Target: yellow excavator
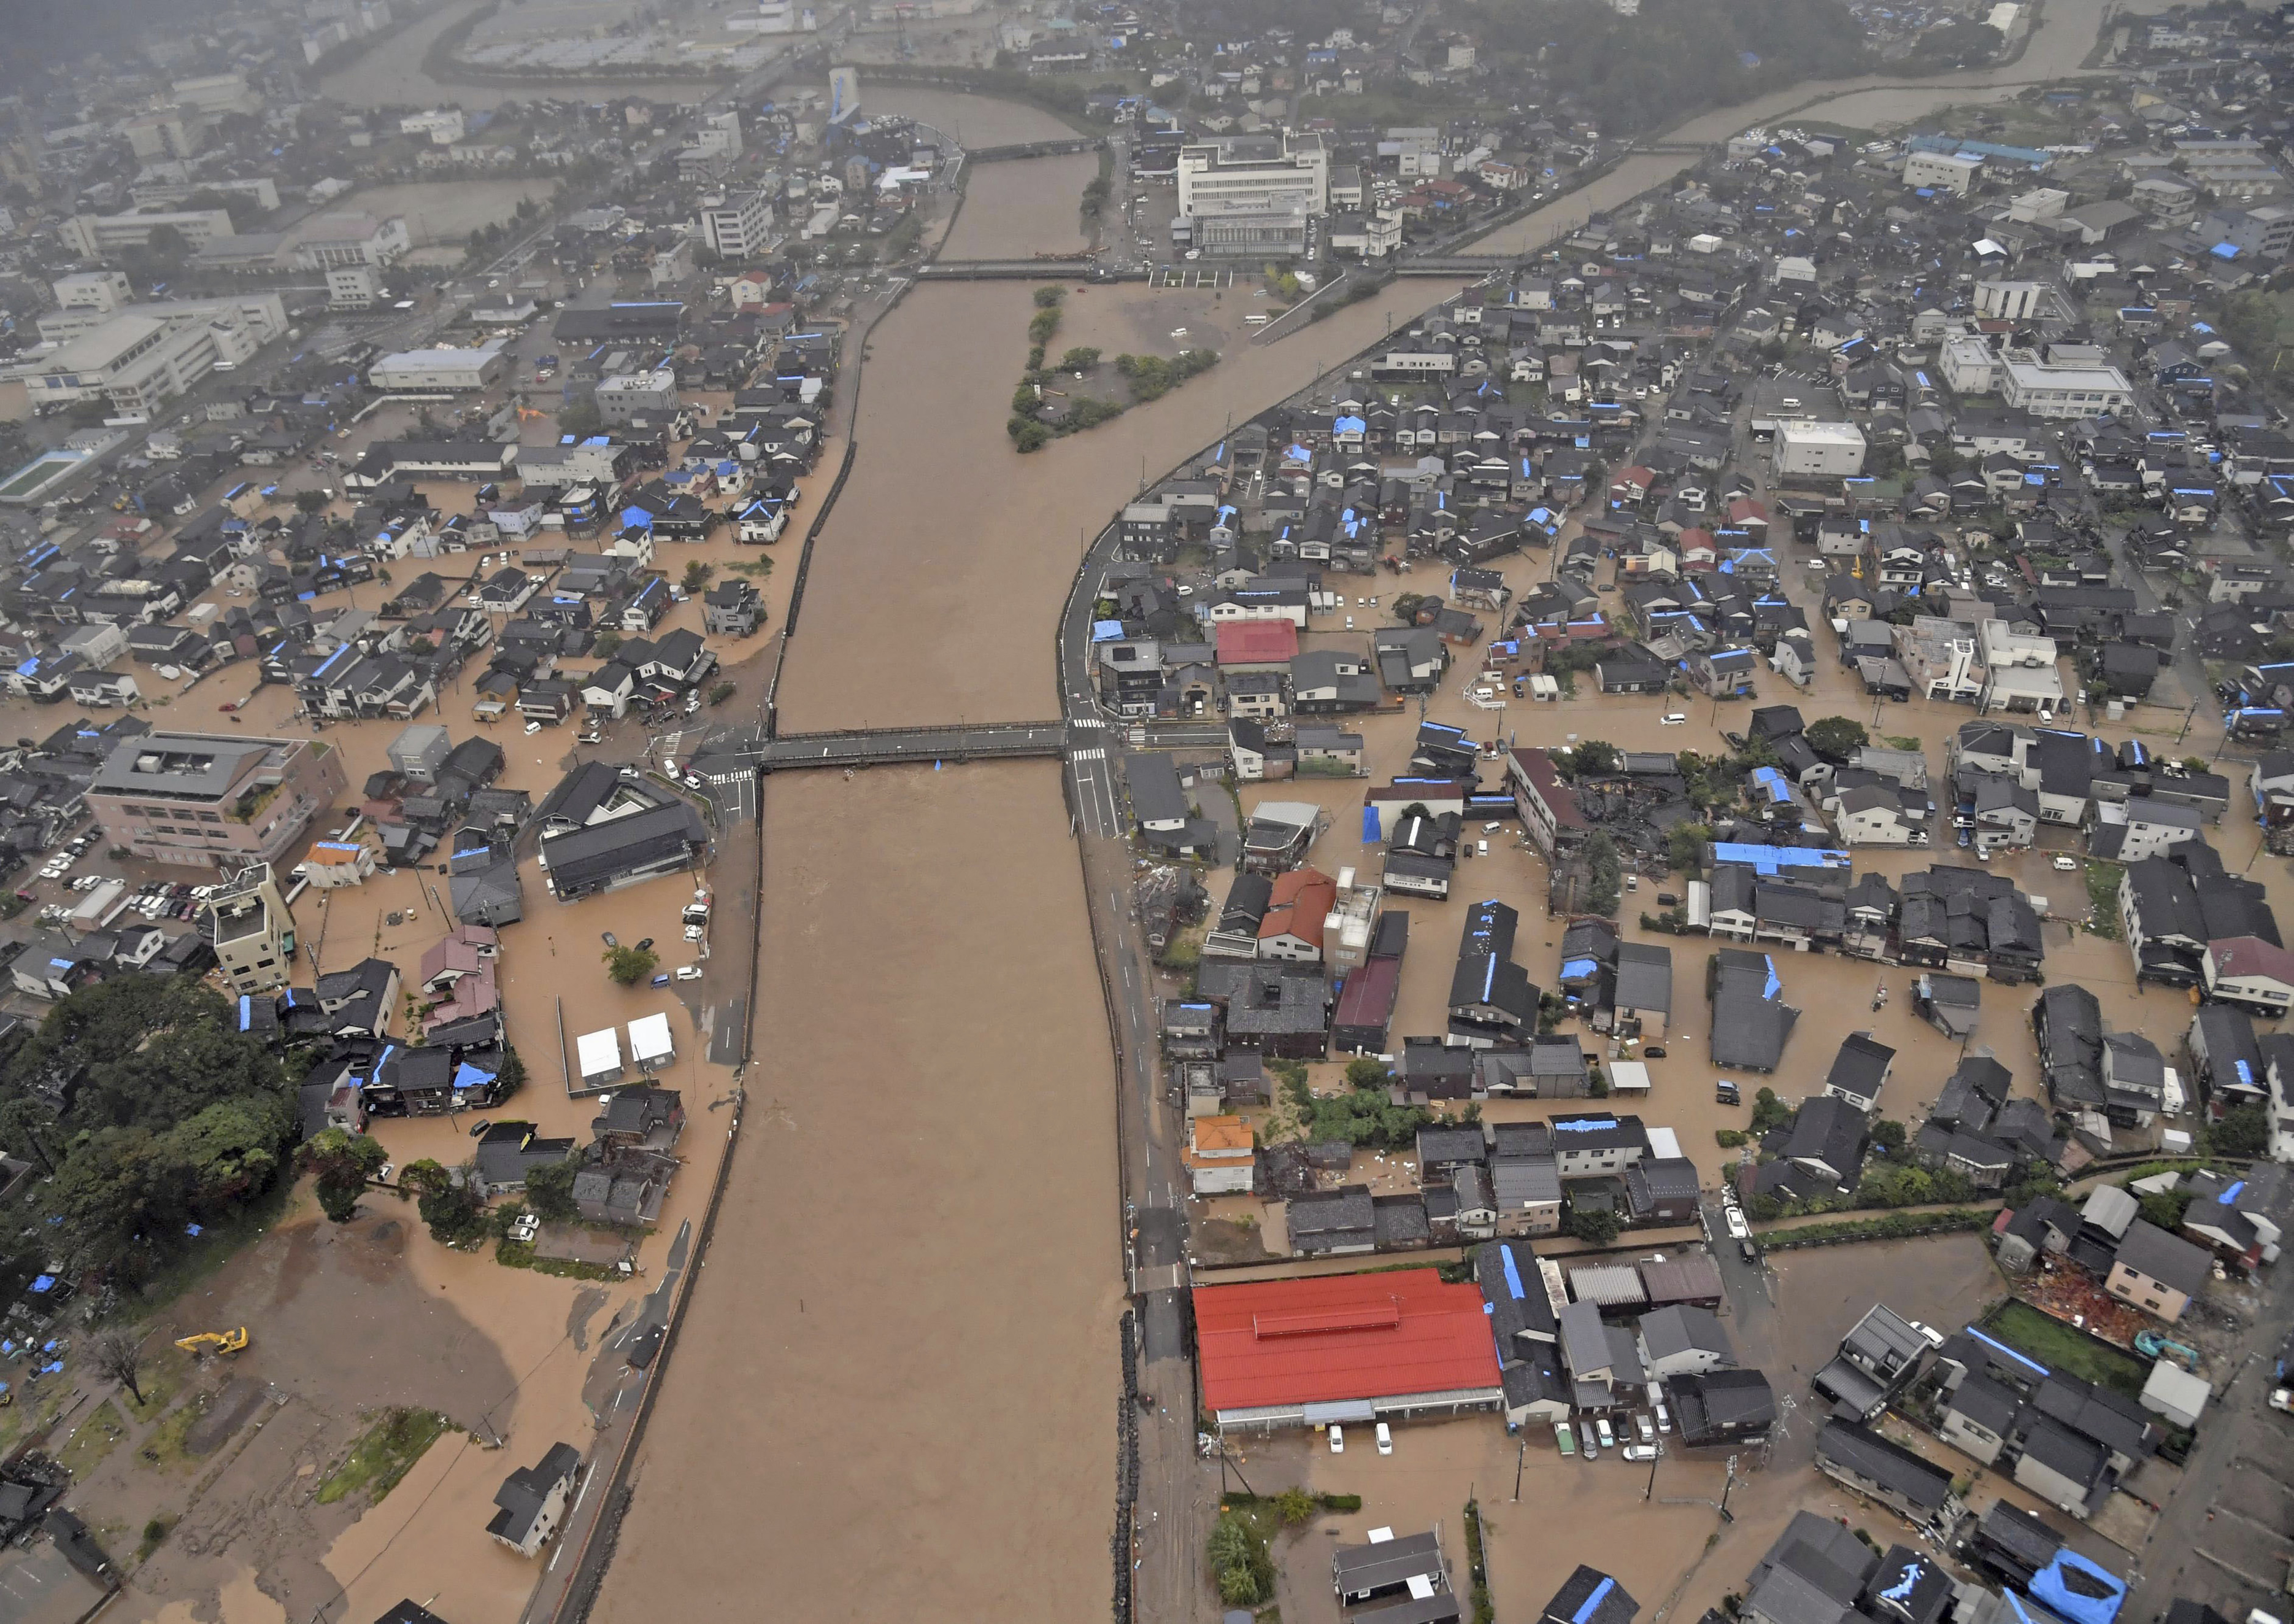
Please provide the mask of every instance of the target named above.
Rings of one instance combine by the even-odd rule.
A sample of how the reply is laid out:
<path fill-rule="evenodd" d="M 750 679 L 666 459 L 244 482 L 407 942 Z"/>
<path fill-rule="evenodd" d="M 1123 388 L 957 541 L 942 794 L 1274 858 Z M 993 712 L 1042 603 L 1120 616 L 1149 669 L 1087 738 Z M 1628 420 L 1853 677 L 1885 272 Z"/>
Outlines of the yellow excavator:
<path fill-rule="evenodd" d="M 249 1336 L 247 1328 L 242 1327 L 232 1331 L 201 1333 L 178 1339 L 175 1344 L 180 1349 L 195 1353 L 237 1353 L 248 1346 Z"/>

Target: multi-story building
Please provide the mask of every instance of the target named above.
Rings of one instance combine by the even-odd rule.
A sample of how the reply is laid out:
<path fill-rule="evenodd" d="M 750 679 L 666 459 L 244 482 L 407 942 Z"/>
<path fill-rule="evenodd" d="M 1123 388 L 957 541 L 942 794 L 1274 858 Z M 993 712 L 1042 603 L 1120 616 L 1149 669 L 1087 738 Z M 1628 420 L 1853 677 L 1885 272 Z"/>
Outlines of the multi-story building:
<path fill-rule="evenodd" d="M 175 106 L 142 114 L 123 122 L 121 128 L 135 158 L 147 160 L 191 158 L 206 147 L 208 123 L 195 109 Z"/>
<path fill-rule="evenodd" d="M 118 745 L 91 780 L 85 799 L 110 843 L 148 860 L 226 867 L 276 861 L 304 836 L 313 821 L 339 799 L 346 784 L 339 751 L 317 740 L 156 733 Z"/>
<path fill-rule="evenodd" d="M 2040 315 L 2046 307 L 2047 285 L 2040 281 L 1988 279 L 1978 281 L 1975 290 L 1975 308 L 1978 317 L 2021 321 Z"/>
<path fill-rule="evenodd" d="M 249 85 L 244 73 L 231 72 L 222 74 L 175 79 L 169 89 L 177 102 L 208 114 L 237 113 L 253 115 L 263 111 L 263 98 Z"/>
<path fill-rule="evenodd" d="M 1178 163 L 1179 214 L 1196 219 L 1231 214 L 1281 215 L 1285 214 L 1320 215 L 1327 210 L 1329 158 L 1319 134 L 1288 131 L 1276 134 L 1225 137 L 1181 147 Z"/>
<path fill-rule="evenodd" d="M 216 176 L 192 181 L 139 181 L 129 189 L 129 199 L 140 208 L 179 205 L 199 191 L 209 191 L 245 197 L 265 213 L 277 209 L 281 202 L 276 182 L 269 176 L 238 178 Z"/>
<path fill-rule="evenodd" d="M 267 863 L 250 864 L 216 889 L 206 904 L 220 971 L 236 993 L 244 995 L 266 994 L 288 984 L 296 946 L 294 918 Z"/>
<path fill-rule="evenodd" d="M 1845 422 L 1786 422 L 1778 426 L 1773 440 L 1773 467 L 1777 475 L 1852 477 L 1861 475 L 1866 453 L 1866 439 L 1855 424 Z"/>
<path fill-rule="evenodd" d="M 698 209 L 702 240 L 721 259 L 736 262 L 766 251 L 775 221 L 771 204 L 761 192 L 751 191 L 704 199 Z"/>
<path fill-rule="evenodd" d="M 1902 179 L 1907 187 L 1945 190 L 1965 196 L 1981 171 L 1983 158 L 1973 153 L 1938 153 L 1916 151 L 1908 156 Z"/>
<path fill-rule="evenodd" d="M 2194 229 L 2209 248 L 2229 246 L 2247 258 L 2285 259 L 2294 249 L 2294 207 L 2274 204 L 2248 208 L 2232 207 L 2213 210 Z"/>
<path fill-rule="evenodd" d="M 2123 372 L 2102 359 L 2102 352 L 2093 346 L 2054 345 L 2045 353 L 2013 348 L 2002 354 L 1996 374 L 2004 403 L 2046 418 L 2080 418 L 2124 410 L 2133 403 L 2133 392 Z"/>
<path fill-rule="evenodd" d="M 59 239 L 67 249 L 82 259 L 105 259 L 122 248 L 148 247 L 153 234 L 163 227 L 174 230 L 191 249 L 198 250 L 213 239 L 235 234 L 229 213 L 219 209 L 177 211 L 159 211 L 103 215 L 86 214 L 71 215 L 58 230 Z"/>
<path fill-rule="evenodd" d="M 363 264 L 382 266 L 394 262 L 411 249 L 411 237 L 403 216 L 393 215 L 379 219 L 362 214 L 338 214 L 321 216 L 302 228 L 295 253 L 295 264 L 300 269 L 322 270 L 338 264 Z"/>
<path fill-rule="evenodd" d="M 221 321 L 247 328 L 259 344 L 275 339 L 284 335 L 288 323 L 282 298 L 278 293 L 248 291 L 220 297 L 139 302 L 102 308 L 94 298 L 84 296 L 37 319 L 41 339 L 60 345 L 97 330 L 117 314 L 144 317 L 176 326 Z M 125 286 L 124 278 L 113 287 Z"/>
<path fill-rule="evenodd" d="M 178 323 L 124 313 L 37 359 L 25 376 L 28 395 L 36 407 L 56 407 L 98 397 L 106 398 L 122 413 L 146 412 L 181 394 L 220 363 L 236 366 L 259 350 L 263 338 L 243 323 L 229 318 Z"/>
<path fill-rule="evenodd" d="M 679 399 L 674 369 L 665 367 L 606 378 L 597 385 L 594 398 L 603 424 L 609 428 L 619 426 L 658 427 L 675 411 Z"/>
<path fill-rule="evenodd" d="M 125 273 L 112 270 L 75 273 L 53 280 L 51 288 L 61 307 L 67 312 L 90 312 L 100 317 L 110 315 L 133 301 L 130 283 Z M 57 337 L 44 322 L 41 330 L 44 337 Z"/>

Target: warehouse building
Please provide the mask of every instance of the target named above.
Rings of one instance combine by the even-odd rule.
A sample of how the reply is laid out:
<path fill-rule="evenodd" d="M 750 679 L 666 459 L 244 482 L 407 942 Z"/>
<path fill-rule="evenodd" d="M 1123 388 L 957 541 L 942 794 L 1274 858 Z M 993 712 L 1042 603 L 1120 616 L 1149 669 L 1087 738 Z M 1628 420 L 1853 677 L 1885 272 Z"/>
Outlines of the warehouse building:
<path fill-rule="evenodd" d="M 1500 1409 L 1503 1400 L 1497 1357 L 1480 1290 L 1472 1285 L 1448 1285 L 1431 1268 L 1195 1288 L 1192 1294 L 1203 1398 L 1222 1431 L 1361 1423 Z"/>
<path fill-rule="evenodd" d="M 1774 469 L 1780 475 L 1810 475 L 1833 477 L 1855 477 L 1862 474 L 1867 448 L 1863 433 L 1852 423 L 1788 421 L 1779 424 L 1773 440 Z"/>
<path fill-rule="evenodd" d="M 429 348 L 401 352 L 382 357 L 374 363 L 368 380 L 376 390 L 386 392 L 427 391 L 477 391 L 487 387 L 500 378 L 506 365 L 500 339 L 476 348 Z"/>

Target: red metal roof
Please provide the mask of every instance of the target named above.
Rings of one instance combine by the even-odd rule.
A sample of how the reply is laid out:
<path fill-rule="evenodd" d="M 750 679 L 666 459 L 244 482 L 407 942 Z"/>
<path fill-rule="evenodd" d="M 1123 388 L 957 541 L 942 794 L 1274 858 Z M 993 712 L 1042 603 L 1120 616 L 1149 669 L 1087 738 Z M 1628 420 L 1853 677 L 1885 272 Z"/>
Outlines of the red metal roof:
<path fill-rule="evenodd" d="M 1289 620 L 1225 621 L 1217 628 L 1216 661 L 1221 665 L 1290 661 L 1298 654 L 1297 629 Z"/>
<path fill-rule="evenodd" d="M 1500 1382 L 1496 1352 L 1479 1289 L 1472 1285 L 1447 1285 L 1431 1268 L 1194 1288 L 1193 1295 L 1204 1402 L 1215 1411 L 1493 1387 Z"/>

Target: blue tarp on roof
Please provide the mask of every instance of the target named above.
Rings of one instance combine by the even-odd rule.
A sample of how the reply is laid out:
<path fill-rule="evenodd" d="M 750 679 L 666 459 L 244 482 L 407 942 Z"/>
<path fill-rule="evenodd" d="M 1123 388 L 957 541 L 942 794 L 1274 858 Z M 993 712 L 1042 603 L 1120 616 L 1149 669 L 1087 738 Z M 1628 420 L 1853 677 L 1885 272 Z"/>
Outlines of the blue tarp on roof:
<path fill-rule="evenodd" d="M 2044 1376 L 2051 1374 L 2049 1368 L 1970 1325 L 1965 1333 L 1989 1347 Z"/>
<path fill-rule="evenodd" d="M 2127 1599 L 2125 1581 L 2067 1547 L 2060 1549 L 2053 1561 L 2036 1574 L 2028 1588 L 2030 1597 L 2072 1624 L 2111 1624 Z"/>
<path fill-rule="evenodd" d="M 1124 635 L 1122 624 L 1119 621 L 1100 621 L 1093 623 L 1092 638 L 1094 643 L 1119 639 Z"/>
<path fill-rule="evenodd" d="M 1376 842 L 1381 840 L 1379 810 L 1374 806 L 1365 806 L 1363 810 L 1362 832 L 1361 839 L 1366 842 Z"/>
<path fill-rule="evenodd" d="M 1550 1125 L 1556 1132 L 1592 1132 L 1615 1129 L 1619 1125 L 1615 1117 L 1589 1117 L 1583 1118 L 1553 1120 Z"/>
<path fill-rule="evenodd" d="M 1563 962 L 1558 973 L 1565 978 L 1591 976 L 1598 970 L 1598 962 L 1590 958 L 1578 958 Z"/>
<path fill-rule="evenodd" d="M 1784 868 L 1801 867 L 1849 868 L 1851 858 L 1845 849 L 1807 847 L 1779 847 L 1735 842 L 1717 842 L 1713 847 L 1715 863 L 1738 863 L 1754 868 L 1758 873 L 1772 874 Z"/>
<path fill-rule="evenodd" d="M 1605 1576 L 1573 1615 L 1572 1624 L 1586 1624 L 1616 1586 L 1614 1579 Z"/>
<path fill-rule="evenodd" d="M 1511 1297 L 1517 1301 L 1523 1300 L 1525 1294 L 1510 1246 L 1501 1246 L 1500 1252 L 1503 1271 Z"/>

